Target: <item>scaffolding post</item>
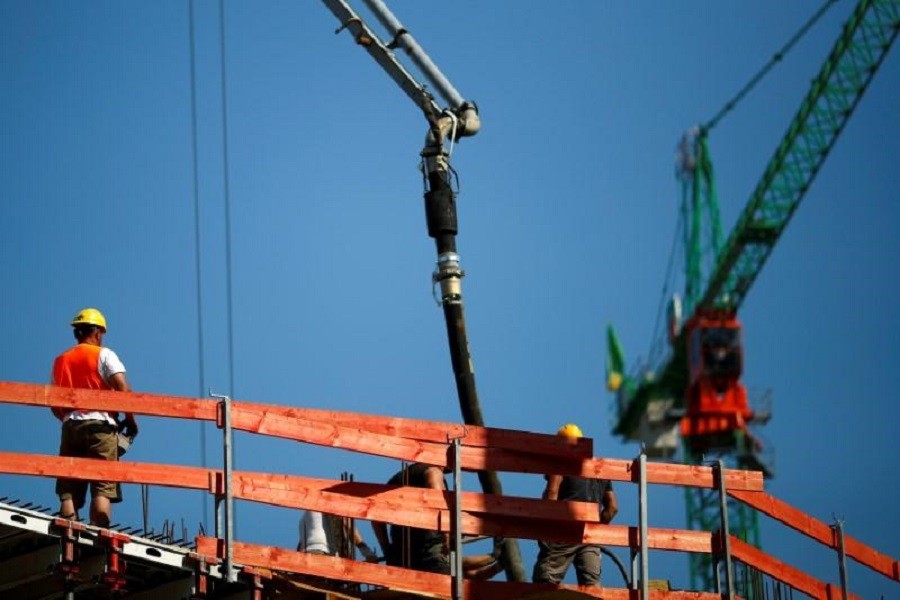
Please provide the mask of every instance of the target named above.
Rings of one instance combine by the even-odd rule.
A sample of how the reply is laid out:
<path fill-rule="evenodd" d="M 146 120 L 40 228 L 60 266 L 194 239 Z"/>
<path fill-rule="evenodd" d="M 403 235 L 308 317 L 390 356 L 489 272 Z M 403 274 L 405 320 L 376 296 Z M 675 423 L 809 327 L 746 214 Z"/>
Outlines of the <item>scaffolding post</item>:
<path fill-rule="evenodd" d="M 717 591 L 729 600 L 734 600 L 735 581 L 730 544 L 730 534 L 728 518 L 728 508 L 727 495 L 724 476 L 724 461 L 720 459 L 714 463 L 712 468 L 719 495 L 720 521 L 719 535 L 720 539 L 720 555 L 714 562 L 714 567 L 717 586 Z M 719 563 L 722 555 L 724 555 L 725 563 L 725 583 L 726 589 L 723 594 L 719 569 Z"/>
<path fill-rule="evenodd" d="M 451 458 L 453 473 L 453 491 L 454 505 L 451 520 L 452 546 L 450 553 L 451 557 L 451 596 L 453 600 L 463 600 L 462 538 L 461 515 L 461 483 L 460 437 L 452 438 L 452 453 Z"/>
<path fill-rule="evenodd" d="M 843 520 L 835 517 L 835 521 L 831 528 L 835 538 L 835 543 L 838 555 L 838 561 L 841 589 L 841 594 L 842 600 L 849 600 L 846 564 L 846 556 L 844 534 L 844 527 Z"/>
<path fill-rule="evenodd" d="M 629 584 L 629 588 L 634 590 L 638 589 L 639 578 L 638 561 L 640 554 L 640 549 L 630 548 L 630 558 L 631 578 Z"/>
<path fill-rule="evenodd" d="M 641 451 L 638 460 L 639 492 L 639 519 L 640 541 L 640 597 L 644 600 L 649 600 L 649 573 L 648 540 L 647 503 L 647 457 L 645 449 L 642 443 Z"/>
<path fill-rule="evenodd" d="M 215 536 L 220 537 L 220 533 L 224 533 L 225 549 L 224 565 L 226 582 L 232 583 L 236 581 L 236 577 L 233 567 L 233 531 L 234 527 L 232 481 L 232 439 L 231 400 L 230 396 L 217 394 L 210 392 L 210 396 L 220 400 L 218 425 L 223 429 L 223 446 L 224 498 L 217 496 L 216 517 L 217 532 Z M 220 513 L 220 507 L 224 502 L 224 514 Z M 220 527 L 224 530 L 219 532 Z"/>

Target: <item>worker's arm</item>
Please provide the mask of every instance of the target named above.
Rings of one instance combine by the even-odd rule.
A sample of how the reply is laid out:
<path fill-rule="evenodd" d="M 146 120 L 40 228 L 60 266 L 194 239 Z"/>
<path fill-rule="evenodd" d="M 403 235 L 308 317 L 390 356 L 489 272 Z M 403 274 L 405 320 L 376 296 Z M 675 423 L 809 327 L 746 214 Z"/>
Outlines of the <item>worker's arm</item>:
<path fill-rule="evenodd" d="M 131 392 L 132 390 L 123 371 L 110 375 L 107 382 L 113 390 L 125 392 Z M 138 432 L 138 426 L 132 413 L 125 413 L 125 417 L 123 422 L 125 430 L 128 435 L 136 436 Z"/>
<path fill-rule="evenodd" d="M 600 521 L 604 524 L 610 523 L 616 515 L 618 511 L 618 505 L 615 493 L 611 490 L 604 492 L 601 500 L 602 508 L 600 515 Z"/>
<path fill-rule="evenodd" d="M 561 475 L 545 475 L 546 483 L 545 489 L 541 497 L 546 500 L 558 500 L 559 489 L 563 479 Z"/>
<path fill-rule="evenodd" d="M 65 418 L 66 414 L 69 409 L 65 409 L 60 407 L 51 407 L 51 412 L 58 420 L 63 421 Z M 50 385 L 55 385 L 55 379 L 51 371 L 50 381 Z"/>
<path fill-rule="evenodd" d="M 374 551 L 367 544 L 362 537 L 359 531 L 356 527 L 354 522 L 352 526 L 352 538 L 354 546 L 358 549 L 366 562 L 378 563 L 378 557 Z"/>
<path fill-rule="evenodd" d="M 387 557 L 389 553 L 390 542 L 389 541 L 387 524 L 383 522 L 373 521 L 371 523 L 373 531 L 380 547 L 383 555 Z"/>

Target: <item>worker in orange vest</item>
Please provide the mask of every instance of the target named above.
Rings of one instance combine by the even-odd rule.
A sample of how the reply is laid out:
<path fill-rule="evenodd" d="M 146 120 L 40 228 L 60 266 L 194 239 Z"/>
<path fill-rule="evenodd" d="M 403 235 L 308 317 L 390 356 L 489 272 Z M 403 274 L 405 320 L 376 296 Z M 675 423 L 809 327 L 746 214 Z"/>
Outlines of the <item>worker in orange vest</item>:
<path fill-rule="evenodd" d="M 87 308 L 76 314 L 71 323 L 77 344 L 55 359 L 52 372 L 52 384 L 65 387 L 105 390 L 132 391 L 125 376 L 125 367 L 114 351 L 101 345 L 107 329 L 106 319 L 98 309 Z M 62 423 L 60 456 L 96 458 L 111 461 L 118 461 L 118 432 L 132 439 L 137 435 L 138 427 L 133 415 L 127 412 L 121 424 L 117 421 L 118 413 L 53 407 L 52 412 Z M 115 482 L 91 481 L 90 522 L 105 527 L 109 525 L 111 516 L 111 503 L 121 501 L 120 486 Z M 60 514 L 65 519 L 78 519 L 78 510 L 84 506 L 89 482 L 60 478 L 55 485 L 61 503 Z"/>

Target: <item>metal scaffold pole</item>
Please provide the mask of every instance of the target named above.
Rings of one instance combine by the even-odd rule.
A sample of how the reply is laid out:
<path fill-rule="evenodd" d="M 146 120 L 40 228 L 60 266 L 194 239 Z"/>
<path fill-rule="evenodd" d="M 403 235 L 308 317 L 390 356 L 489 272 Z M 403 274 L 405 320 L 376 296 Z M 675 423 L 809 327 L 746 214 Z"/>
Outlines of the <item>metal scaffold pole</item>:
<path fill-rule="evenodd" d="M 842 600 L 848 600 L 848 585 L 846 563 L 846 557 L 843 520 L 836 518 L 832 528 L 835 538 L 835 543 L 837 550 L 839 571 L 842 596 Z"/>
<path fill-rule="evenodd" d="M 461 497 L 462 484 L 461 461 L 461 449 L 460 438 L 454 438 L 449 449 L 452 451 L 453 485 L 453 499 L 454 503 L 451 522 L 452 540 L 451 556 L 452 596 L 453 600 L 463 600 L 463 573 L 462 558 L 463 554 L 462 529 L 461 524 L 462 520 Z"/>
<path fill-rule="evenodd" d="M 642 600 L 647 600 L 650 598 L 649 593 L 649 567 L 648 544 L 647 479 L 647 456 L 644 448 L 642 447 L 641 452 L 638 458 L 639 488 L 639 510 L 640 554 L 640 592 Z"/>
<path fill-rule="evenodd" d="M 735 582 L 731 551 L 727 496 L 724 477 L 724 461 L 720 459 L 713 465 L 713 472 L 719 495 L 720 523 L 719 535 L 720 539 L 720 546 L 718 550 L 724 558 L 725 568 L 725 590 L 723 594 L 719 569 L 720 558 L 714 562 L 714 566 L 718 590 L 716 590 L 729 600 L 734 600 L 735 594 Z"/>
<path fill-rule="evenodd" d="M 225 543 L 224 574 L 225 580 L 231 583 L 236 581 L 233 568 L 233 546 L 234 524 L 232 479 L 232 434 L 231 401 L 230 396 L 211 393 L 211 397 L 219 399 L 219 425 L 223 431 L 223 489 L 221 494 L 217 496 L 216 507 L 216 537 L 224 538 Z"/>

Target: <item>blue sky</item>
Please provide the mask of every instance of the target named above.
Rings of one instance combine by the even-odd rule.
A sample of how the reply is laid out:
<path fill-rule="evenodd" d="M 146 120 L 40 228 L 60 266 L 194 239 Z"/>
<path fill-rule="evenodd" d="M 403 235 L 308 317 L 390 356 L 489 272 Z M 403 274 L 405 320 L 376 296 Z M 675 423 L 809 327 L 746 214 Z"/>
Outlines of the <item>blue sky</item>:
<path fill-rule="evenodd" d="M 107 343 L 121 355 L 136 390 L 188 396 L 230 391 L 237 399 L 442 420 L 460 420 L 441 311 L 430 297 L 434 247 L 425 230 L 418 162 L 427 126 L 415 107 L 346 33 L 334 36 L 337 21 L 320 2 L 225 2 L 228 171 L 224 167 L 218 2 L 195 3 L 199 225 L 195 219 L 188 4 L 6 0 L 0 4 L 0 190 L 2 311 L 11 320 L 0 364 L 0 380 L 46 382 L 52 358 L 71 343 L 68 321 L 82 306 L 98 306 L 110 321 Z M 461 180 L 459 244 L 471 346 L 485 418 L 489 425 L 548 432 L 572 420 L 594 437 L 598 456 L 633 458 L 638 449 L 610 437 L 611 396 L 603 389 L 604 327 L 614 322 L 631 360 L 648 351 L 676 222 L 678 189 L 673 173 L 674 148 L 681 131 L 712 116 L 818 7 L 818 1 L 686 2 L 393 2 L 390 6 L 459 90 L 479 104 L 484 130 L 457 146 L 452 160 Z M 900 290 L 896 281 L 900 136 L 900 61 L 895 50 L 886 60 L 743 306 L 746 385 L 774 393 L 774 418 L 763 432 L 776 451 L 777 478 L 768 483 L 769 492 L 825 521 L 844 517 L 848 535 L 898 556 L 896 396 Z M 780 65 L 710 136 L 724 225 L 729 231 L 853 5 L 841 1 Z M 238 468 L 336 478 L 346 470 L 362 481 L 385 481 L 397 467 L 392 461 L 238 435 Z M 132 460 L 201 464 L 201 426 L 145 417 Z M 43 410 L 3 406 L 0 433 L 4 450 L 54 454 L 58 424 Z M 837 582 L 835 556 L 764 519 L 763 548 L 820 578 Z M 288 547 L 296 545 L 295 512 L 240 505 L 238 538 Z M 150 522 L 183 521 L 193 531 L 203 517 L 199 494 L 153 489 Z M 679 527 L 685 523 L 681 490 L 651 489 L 650 525 Z M 0 493 L 55 506 L 51 481 L 0 476 Z M 896 585 L 853 565 L 850 587 L 865 598 L 896 594 Z M 654 552 L 650 575 L 686 585 L 686 558 Z M 508 494 L 539 496 L 540 477 L 504 476 Z M 142 517 L 137 488 L 116 509 L 115 520 L 137 525 Z M 636 524 L 635 490 L 622 484 L 620 523 Z M 230 238 L 233 372 L 229 373 L 227 252 Z M 217 431 L 207 429 L 206 462 L 219 462 Z M 521 544 L 529 570 L 535 551 L 532 541 Z M 195 247 L 200 240 L 200 307 Z M 608 567 L 607 585 L 622 583 Z M 225 178 L 231 227 L 226 226 Z"/>

